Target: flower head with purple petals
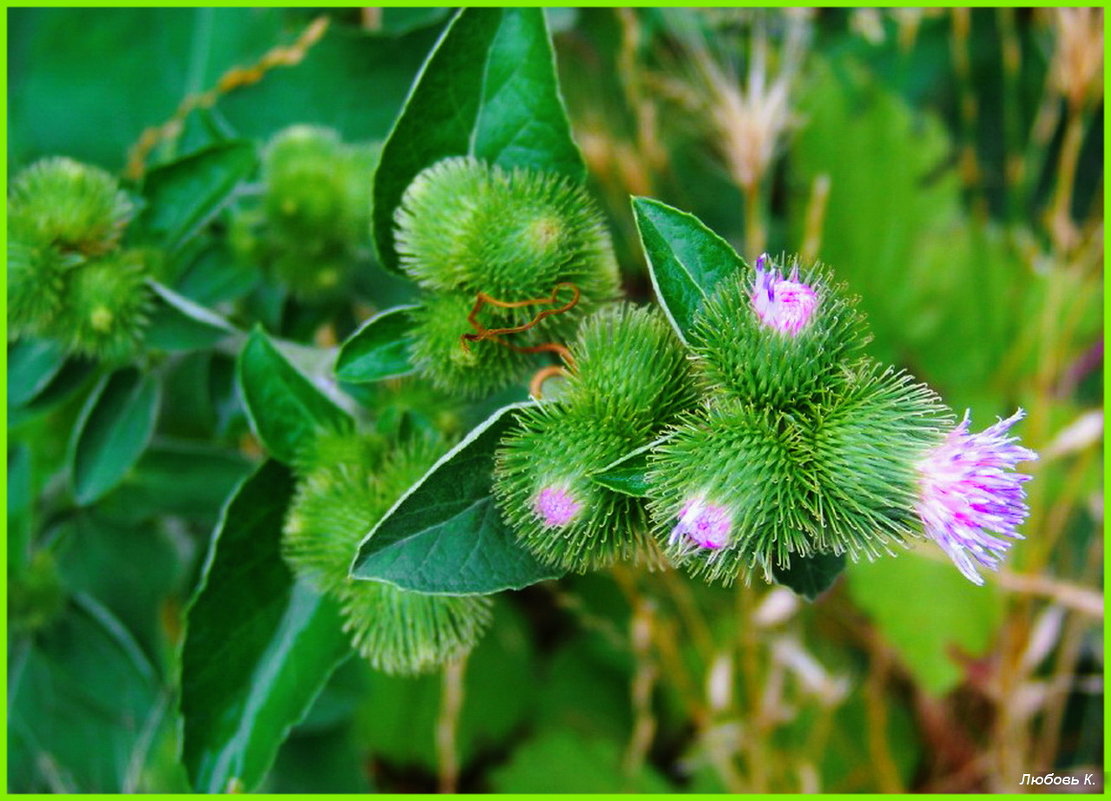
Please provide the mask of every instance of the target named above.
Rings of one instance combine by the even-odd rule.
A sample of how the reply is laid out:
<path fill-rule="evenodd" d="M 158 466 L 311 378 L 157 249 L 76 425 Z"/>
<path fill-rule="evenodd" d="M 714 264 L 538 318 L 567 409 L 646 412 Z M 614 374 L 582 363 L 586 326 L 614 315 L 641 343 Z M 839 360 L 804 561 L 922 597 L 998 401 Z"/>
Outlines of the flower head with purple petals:
<path fill-rule="evenodd" d="M 977 584 L 984 584 L 976 564 L 995 570 L 1011 542 L 1000 538 L 1022 539 L 1016 530 L 1029 513 L 1022 484 L 1031 476 L 1013 472 L 1016 463 L 1038 459 L 1036 452 L 1017 444 L 1017 438 L 1008 434 L 1009 429 L 1025 415 L 1021 410 L 979 433 L 969 434 L 969 413 L 943 442 L 928 451 L 918 465 L 919 496 L 917 510 L 927 533 L 949 556 L 965 577 Z"/>
<path fill-rule="evenodd" d="M 670 539 L 672 545 L 677 543 L 684 545 L 691 542 L 700 547 L 714 550 L 722 548 L 729 543 L 732 529 L 732 516 L 725 507 L 710 503 L 700 496 L 687 501 L 680 511 L 677 522 Z"/>
<path fill-rule="evenodd" d="M 582 509 L 582 504 L 575 499 L 566 487 L 560 486 L 550 486 L 544 488 L 537 494 L 534 504 L 535 511 L 545 526 L 551 528 L 562 527 L 570 523 Z"/>
<path fill-rule="evenodd" d="M 810 322 L 818 305 L 818 294 L 810 285 L 800 282 L 797 265 L 786 279 L 777 268 L 763 269 L 770 260 L 766 253 L 756 259 L 756 279 L 754 288 L 750 296 L 754 311 L 763 324 L 782 333 L 797 336 Z"/>

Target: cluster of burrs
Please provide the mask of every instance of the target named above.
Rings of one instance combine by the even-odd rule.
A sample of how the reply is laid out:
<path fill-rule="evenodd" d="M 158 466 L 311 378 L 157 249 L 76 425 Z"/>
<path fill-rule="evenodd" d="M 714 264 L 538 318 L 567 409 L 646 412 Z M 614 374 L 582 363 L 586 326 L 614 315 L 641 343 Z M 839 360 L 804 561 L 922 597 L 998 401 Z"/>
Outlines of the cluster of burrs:
<path fill-rule="evenodd" d="M 854 298 L 847 298 L 824 269 L 776 268 L 764 254 L 752 270 L 726 280 L 698 313 L 689 342 L 704 389 L 702 407 L 684 419 L 650 456 L 649 491 L 651 512 L 669 556 L 695 573 L 728 582 L 745 570 L 762 571 L 769 580 L 774 568 L 788 569 L 792 559 L 830 553 L 872 558 L 923 533 L 937 541 L 971 580 L 982 583 L 973 563 L 995 568 L 1027 512 L 1021 485 L 1029 476 L 1013 472 L 1016 463 L 1037 457 L 1005 435 L 1021 412 L 980 434 L 969 435 L 967 419 L 952 432 L 952 414 L 933 391 L 906 374 L 858 354 L 868 339 Z"/>
<path fill-rule="evenodd" d="M 418 373 L 443 390 L 467 397 L 483 396 L 514 383 L 537 367 L 536 352 L 563 350 L 559 344 L 573 336 L 584 315 L 618 293 L 618 275 L 609 235 L 597 206 L 581 186 L 559 175 L 520 168 L 507 171 L 470 157 L 453 157 L 438 162 L 419 173 L 408 187 L 395 214 L 395 239 L 402 269 L 423 288 L 418 306 L 411 312 L 415 324 L 409 334 L 411 360 Z"/>
<path fill-rule="evenodd" d="M 570 386 L 557 401 L 540 405 L 502 443 L 495 487 L 500 507 L 522 541 L 536 556 L 567 569 L 588 570 L 658 548 L 667 559 L 696 575 L 723 582 L 789 568 L 793 560 L 828 555 L 873 558 L 924 534 L 939 543 L 970 580 L 982 582 L 975 565 L 995 568 L 1027 513 L 1017 463 L 1037 457 L 1006 434 L 1021 412 L 979 434 L 968 434 L 968 418 L 954 429 L 952 414 L 935 393 L 908 375 L 860 354 L 869 337 L 855 304 L 821 267 L 776 267 L 766 255 L 721 281 L 698 311 L 683 345 L 656 314 L 625 309 L 603 312 L 588 320 L 570 351 Z M 647 453 L 644 499 L 612 490 L 596 479 L 639 447 Z"/>
<path fill-rule="evenodd" d="M 152 296 L 146 281 L 152 271 L 154 252 L 121 247 L 121 239 L 134 211 L 134 206 L 115 178 L 103 170 L 62 157 L 43 158 L 22 171 L 12 182 L 8 198 L 8 338 L 39 337 L 60 342 L 68 353 L 110 361 L 123 361 L 133 355 L 148 322 Z"/>

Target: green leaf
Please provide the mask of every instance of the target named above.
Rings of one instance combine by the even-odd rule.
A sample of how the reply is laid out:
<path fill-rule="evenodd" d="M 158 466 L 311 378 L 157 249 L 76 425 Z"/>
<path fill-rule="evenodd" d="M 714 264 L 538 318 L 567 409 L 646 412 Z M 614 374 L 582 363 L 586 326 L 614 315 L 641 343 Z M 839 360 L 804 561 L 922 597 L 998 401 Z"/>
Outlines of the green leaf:
<path fill-rule="evenodd" d="M 98 510 L 114 520 L 135 523 L 166 515 L 173 515 L 211 525 L 216 521 L 224 501 L 237 484 L 251 471 L 252 464 L 240 454 L 203 444 L 178 443 L 159 440 L 152 444 L 117 488 L 103 498 L 98 505 Z"/>
<path fill-rule="evenodd" d="M 220 793 L 231 789 L 252 790 L 265 776 L 290 728 L 302 719 L 338 663 L 350 652 L 336 604 L 296 581 L 280 555 L 281 527 L 295 485 L 289 470 L 271 460 L 240 485 L 226 507 L 212 541 L 200 585 L 188 609 L 182 660 L 181 712 L 183 723 L 183 760 L 195 790 Z"/>
<path fill-rule="evenodd" d="M 24 570 L 29 560 L 33 520 L 33 502 L 34 498 L 31 448 L 21 444 L 9 447 L 7 462 L 7 555 L 9 576 L 18 575 Z"/>
<path fill-rule="evenodd" d="M 400 36 L 420 28 L 441 23 L 449 13 L 449 9 L 445 8 L 428 7 L 390 8 L 382 8 L 379 32 L 391 36 Z"/>
<path fill-rule="evenodd" d="M 76 514 L 53 534 L 52 549 L 63 586 L 70 592 L 86 593 L 102 604 L 121 622 L 155 664 L 163 671 L 170 667 L 176 645 L 171 643 L 173 627 L 166 626 L 167 601 L 176 609 L 184 592 L 190 590 L 196 561 L 193 548 L 183 549 L 169 527 L 157 525 L 127 525 L 102 513 L 102 503 Z"/>
<path fill-rule="evenodd" d="M 415 306 L 404 306 L 383 311 L 370 319 L 341 346 L 336 365 L 336 374 L 340 381 L 355 383 L 364 383 L 410 374 L 413 369 L 409 360 L 409 332 L 413 325 L 411 311 Z"/>
<path fill-rule="evenodd" d="M 111 613 L 87 595 L 76 595 L 58 621 L 36 633 L 32 639 L 12 643 L 8 691 L 9 706 L 8 792 L 113 793 L 141 791 L 139 783 L 154 732 L 166 714 L 166 702 L 156 674 L 133 638 Z"/>
<path fill-rule="evenodd" d="M 254 146 L 251 142 L 232 141 L 213 145 L 153 169 L 146 175 L 142 190 L 147 203 L 136 224 L 146 237 L 153 239 L 170 251 L 174 251 L 195 234 L 227 204 L 235 187 L 255 171 L 259 159 Z"/>
<path fill-rule="evenodd" d="M 517 589 L 562 575 L 559 571 L 544 565 L 519 544 L 512 530 L 502 519 L 491 497 L 495 452 L 502 437 L 513 424 L 519 411 L 531 404 L 521 403 L 504 407 L 468 434 L 466 438 L 441 459 L 385 515 L 362 542 L 352 569 L 352 577 L 389 582 L 401 588 L 431 594 L 462 595 L 495 593 L 507 589 Z"/>
<path fill-rule="evenodd" d="M 252 428 L 274 458 L 287 464 L 294 461 L 298 452 L 321 430 L 345 431 L 354 427 L 351 418 L 319 390 L 282 355 L 260 328 L 256 328 L 250 335 L 238 361 L 238 381 Z"/>
<path fill-rule="evenodd" d="M 138 369 L 129 367 L 117 371 L 101 380 L 87 402 L 76 425 L 71 453 L 71 477 L 76 501 L 83 506 L 92 503 L 118 484 L 144 452 L 152 435 L 160 401 L 160 385 L 154 376 L 142 374 Z"/>
<path fill-rule="evenodd" d="M 736 274 L 747 266 L 728 243 L 693 216 L 650 198 L 636 197 L 631 201 L 642 245 L 648 261 L 653 288 L 662 307 L 679 336 L 685 342 L 697 312 L 721 280 Z"/>
<path fill-rule="evenodd" d="M 647 497 L 649 489 L 649 484 L 647 479 L 648 463 L 648 453 L 667 438 L 661 438 L 653 442 L 632 451 L 591 476 L 594 482 L 614 491 L 633 497 Z"/>
<path fill-rule="evenodd" d="M 22 406 L 9 405 L 8 422 L 9 428 L 13 428 L 28 420 L 41 416 L 63 404 L 90 383 L 98 366 L 96 362 L 82 358 L 72 358 L 65 361 L 61 369 L 33 399 Z"/>
<path fill-rule="evenodd" d="M 348 723 L 319 731 L 305 732 L 297 731 L 284 743 L 272 769 L 260 791 L 264 793 L 303 795 L 362 794 L 373 792 L 370 773 L 365 767 L 365 751 L 353 736 L 353 726 Z"/>
<path fill-rule="evenodd" d="M 183 252 L 179 260 L 180 270 L 176 275 L 173 285 L 175 291 L 203 307 L 215 307 L 222 303 L 239 300 L 256 288 L 262 279 L 261 266 L 237 255 L 225 237 L 205 239 L 196 237 L 187 252 Z"/>
<path fill-rule="evenodd" d="M 471 155 L 504 168 L 524 167 L 567 175 L 577 182 L 585 178 L 585 166 L 571 135 L 556 76 L 553 51 L 542 9 L 472 8 L 458 13 L 428 58 L 384 147 L 374 183 L 373 227 L 380 258 L 386 267 L 397 270 L 397 255 L 393 246 L 393 215 L 406 188 L 421 170 L 449 156 Z"/>
<path fill-rule="evenodd" d="M 388 134 L 429 50 L 440 36 L 437 28 L 425 26 L 399 35 L 380 35 L 333 18 L 325 35 L 304 53 L 304 59 L 293 68 L 270 70 L 265 79 L 245 90 L 222 96 L 218 112 L 243 136 L 264 140 L 286 126 L 309 123 L 334 128 L 345 142 L 381 141 Z M 275 32 L 261 37 L 260 45 L 251 55 L 252 61 L 280 38 L 289 43 L 296 32 L 290 29 L 290 9 L 237 9 L 246 13 L 251 26 L 272 19 Z M 300 29 L 321 12 L 298 12 Z M 227 23 L 217 17 L 214 27 L 218 29 Z M 214 9 L 218 16 L 232 9 Z M 383 22 L 389 23 L 388 11 Z"/>
<path fill-rule="evenodd" d="M 853 564 L 849 571 L 847 586 L 853 601 L 870 616 L 879 630 L 926 691 L 939 695 L 954 687 L 963 677 L 956 655 L 962 653 L 975 657 L 985 654 L 1003 617 L 1002 599 L 995 585 L 976 586 L 963 577 L 949 561 L 934 560 L 910 551 L 895 558 Z M 929 598 L 929 603 L 919 602 L 920 598 Z"/>
<path fill-rule="evenodd" d="M 776 581 L 811 601 L 830 588 L 845 566 L 845 555 L 817 553 L 811 556 L 792 556 L 790 565 L 787 569 L 774 565 L 772 572 Z"/>
<path fill-rule="evenodd" d="M 65 363 L 64 347 L 52 340 L 40 339 L 27 339 L 17 342 L 8 349 L 8 406 L 20 406 L 32 400 L 45 389 L 62 368 Z"/>
<path fill-rule="evenodd" d="M 147 346 L 164 350 L 192 350 L 209 348 L 221 340 L 238 332 L 231 324 L 210 310 L 152 280 L 149 284 L 156 294 L 155 306 L 146 335 Z"/>
<path fill-rule="evenodd" d="M 584 735 L 574 730 L 553 728 L 539 733 L 518 748 L 507 763 L 496 769 L 491 776 L 492 787 L 496 793 L 614 793 L 619 792 L 670 793 L 674 788 L 652 767 L 647 764 L 631 776 L 623 768 L 624 745 L 619 741 Z"/>

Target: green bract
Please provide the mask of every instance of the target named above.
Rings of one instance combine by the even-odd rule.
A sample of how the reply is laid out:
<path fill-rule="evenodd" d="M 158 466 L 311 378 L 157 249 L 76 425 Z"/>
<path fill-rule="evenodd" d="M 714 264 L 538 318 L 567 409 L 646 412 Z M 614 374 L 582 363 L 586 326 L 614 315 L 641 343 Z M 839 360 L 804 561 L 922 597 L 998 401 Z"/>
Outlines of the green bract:
<path fill-rule="evenodd" d="M 417 371 L 439 389 L 472 397 L 483 395 L 491 390 L 522 379 L 533 364 L 533 357 L 491 339 L 464 342 L 463 335 L 474 330 L 466 323 L 474 305 L 474 299 L 458 292 L 443 292 L 425 295 L 422 305 L 412 310 L 414 326 L 411 332 L 410 360 Z M 516 324 L 516 316 L 505 310 L 494 308 L 483 316 L 490 327 L 510 326 Z M 514 338 L 520 348 L 540 343 L 537 328 Z"/>
<path fill-rule="evenodd" d="M 796 334 L 784 333 L 762 323 L 754 309 L 755 271 L 742 270 L 741 274 L 722 280 L 717 290 L 696 315 L 689 339 L 705 382 L 711 390 L 748 402 L 782 408 L 802 403 L 839 372 L 843 361 L 868 342 L 861 315 L 854 309 L 858 299 L 844 297 L 842 287 L 834 284 L 828 271 L 818 266 L 799 270 L 798 279 L 817 294 L 817 307 L 807 326 Z"/>
<path fill-rule="evenodd" d="M 62 307 L 65 288 L 65 272 L 82 261 L 81 256 L 74 254 L 65 254 L 52 244 L 33 244 L 10 237 L 7 248 L 8 258 L 7 286 L 8 302 L 8 330 L 9 340 L 25 335 L 36 335 L 49 329 Z"/>
<path fill-rule="evenodd" d="M 817 510 L 822 526 L 817 539 L 818 550 L 872 558 L 889 544 L 921 533 L 921 524 L 913 509 L 918 495 L 916 465 L 923 452 L 938 443 L 953 422 L 951 413 L 936 393 L 907 374 L 868 360 L 854 366 L 843 386 L 836 381 L 823 390 L 815 404 L 813 441 L 816 472 L 825 506 Z"/>
<path fill-rule="evenodd" d="M 378 155 L 378 147 L 346 145 L 333 129 L 298 124 L 280 132 L 271 139 L 263 158 L 262 175 L 266 187 L 262 205 L 266 223 L 261 242 L 255 240 L 251 227 L 262 221 L 247 211 L 236 218 L 236 242 L 241 253 L 248 258 L 257 255 L 296 296 L 307 299 L 338 295 L 351 284 L 357 260 L 356 251 L 366 240 L 369 224 L 370 182 Z M 261 244 L 263 250 L 255 255 L 253 251 Z"/>
<path fill-rule="evenodd" d="M 147 324 L 152 302 L 151 292 L 146 283 L 147 266 L 142 253 L 135 251 L 121 251 L 87 263 L 70 272 L 63 298 L 63 308 L 51 330 L 52 335 L 67 343 L 72 352 L 110 361 L 120 361 L 134 354 L 141 335 Z"/>
<path fill-rule="evenodd" d="M 19 174 L 12 183 L 8 203 L 9 229 L 15 237 L 30 244 L 52 244 L 63 250 L 78 251 L 86 255 L 102 254 L 113 249 L 118 243 L 124 227 L 133 213 L 133 206 L 126 194 L 119 189 L 117 181 L 107 172 L 64 157 L 54 157 L 38 161 Z"/>
<path fill-rule="evenodd" d="M 785 410 L 727 398 L 684 420 L 649 458 L 649 504 L 658 537 L 669 556 L 696 574 L 730 583 L 746 568 L 760 569 L 770 581 L 772 567 L 789 567 L 792 557 L 826 553 L 871 557 L 917 532 L 913 510 L 914 487 L 913 464 L 923 451 L 940 440 L 939 426 L 946 420 L 946 411 L 934 393 L 894 370 L 863 362 L 830 379 L 805 407 Z M 714 524 L 714 538 L 700 542 L 687 533 L 698 522 Z"/>
<path fill-rule="evenodd" d="M 597 485 L 589 478 L 631 450 L 628 438 L 597 424 L 591 415 L 577 413 L 560 404 L 545 404 L 522 413 L 518 426 L 503 439 L 498 455 L 494 490 L 500 510 L 514 528 L 520 541 L 541 560 L 563 569 L 584 572 L 640 556 L 649 543 L 643 513 L 637 500 Z"/>
<path fill-rule="evenodd" d="M 616 293 L 616 268 L 609 237 L 599 209 L 582 187 L 561 176 L 524 169 L 504 170 L 468 156 L 442 160 L 420 173 L 406 191 L 396 215 L 396 241 L 403 269 L 424 287 L 443 290 L 460 289 L 512 300 L 546 296 L 557 282 L 575 282 L 586 299 L 600 299 Z"/>
<path fill-rule="evenodd" d="M 429 671 L 469 652 L 487 628 L 491 618 L 491 600 L 484 596 L 457 596 L 429 595 L 403 590 L 386 583 L 352 580 L 337 593 L 344 618 L 344 630 L 350 634 L 354 648 L 376 668 L 392 674 L 410 674 Z"/>
<path fill-rule="evenodd" d="M 521 541 L 538 557 L 561 568 L 582 571 L 606 566 L 618 560 L 651 556 L 653 549 L 645 537 L 645 518 L 639 501 L 600 485 L 590 477 L 645 444 L 694 399 L 686 360 L 679 342 L 658 311 L 621 304 L 598 311 L 584 322 L 578 340 L 570 347 L 574 363 L 566 391 L 559 401 L 536 407 L 523 414 L 517 427 L 503 439 L 498 459 L 494 489 L 501 511 L 513 525 Z"/>
<path fill-rule="evenodd" d="M 695 402 L 696 394 L 689 371 L 687 354 L 673 331 L 657 308 L 636 308 L 629 304 L 617 304 L 599 311 L 584 321 L 572 350 L 575 361 L 570 373 L 564 400 L 580 414 L 591 417 L 597 424 L 610 430 L 625 432 L 632 438 L 642 439 Z"/>
<path fill-rule="evenodd" d="M 442 160 L 421 172 L 407 189 L 396 214 L 396 238 L 403 269 L 426 290 L 422 309 L 414 312 L 413 365 L 440 388 L 470 396 L 485 394 L 519 380 L 536 361 L 527 350 L 571 338 L 582 315 L 618 293 L 617 270 L 608 234 L 596 205 L 580 186 L 558 175 L 523 169 L 507 171 L 467 156 Z M 463 346 L 462 337 L 499 329 L 525 328 L 505 333 Z"/>
<path fill-rule="evenodd" d="M 489 620 L 490 599 L 480 596 L 462 597 L 421 595 L 383 583 L 350 579 L 348 573 L 353 554 L 365 535 L 408 486 L 419 478 L 442 450 L 436 441 L 417 438 L 390 451 L 382 439 L 360 435 L 321 434 L 298 457 L 298 472 L 301 476 L 283 528 L 282 553 L 299 576 L 336 599 L 341 606 L 345 630 L 351 634 L 354 646 L 377 668 L 393 673 L 415 673 L 430 669 L 468 651 L 475 644 Z"/>
<path fill-rule="evenodd" d="M 348 181 L 343 145 L 336 132 L 318 127 L 299 125 L 281 131 L 271 141 L 263 159 L 263 177 L 266 182 L 265 209 L 270 220 L 284 237 L 308 239 L 343 239 L 350 235 L 353 222 L 347 200 Z"/>

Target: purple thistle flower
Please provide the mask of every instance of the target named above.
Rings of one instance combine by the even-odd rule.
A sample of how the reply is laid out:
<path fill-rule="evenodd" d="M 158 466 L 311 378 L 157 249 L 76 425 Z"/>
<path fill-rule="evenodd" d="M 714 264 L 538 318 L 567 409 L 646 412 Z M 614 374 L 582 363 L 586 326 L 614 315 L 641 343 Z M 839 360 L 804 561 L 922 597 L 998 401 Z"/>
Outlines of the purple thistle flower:
<path fill-rule="evenodd" d="M 1031 476 L 1013 472 L 1016 463 L 1038 459 L 1036 452 L 1016 444 L 1017 437 L 1007 435 L 1010 427 L 1025 415 L 1021 408 L 1013 415 L 976 434 L 968 434 L 969 413 L 944 441 L 927 452 L 918 465 L 920 494 L 917 510 L 927 532 L 950 557 L 965 577 L 977 584 L 984 584 L 975 563 L 995 570 L 1011 542 L 988 533 L 1012 539 L 1023 539 L 1016 529 L 1026 518 L 1029 511 L 1022 486 Z"/>
<path fill-rule="evenodd" d="M 818 305 L 818 295 L 812 287 L 799 281 L 797 265 L 792 271 L 789 278 L 784 278 L 778 269 L 774 268 L 765 271 L 764 266 L 770 261 L 766 253 L 756 259 L 756 282 L 751 297 L 754 310 L 763 324 L 783 333 L 796 336 L 808 325 Z"/>
<path fill-rule="evenodd" d="M 539 492 L 535 500 L 535 511 L 547 528 L 566 526 L 582 509 L 582 505 L 570 494 L 565 487 L 546 487 Z"/>
<path fill-rule="evenodd" d="M 673 544 L 680 540 L 689 540 L 701 547 L 711 549 L 720 549 L 729 543 L 732 526 L 732 519 L 728 510 L 724 507 L 709 503 L 699 497 L 687 501 L 679 513 L 678 521 L 669 540 Z"/>

